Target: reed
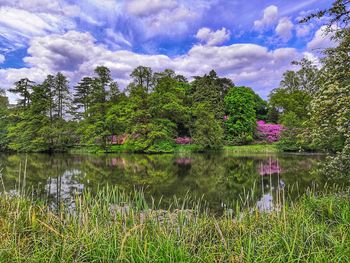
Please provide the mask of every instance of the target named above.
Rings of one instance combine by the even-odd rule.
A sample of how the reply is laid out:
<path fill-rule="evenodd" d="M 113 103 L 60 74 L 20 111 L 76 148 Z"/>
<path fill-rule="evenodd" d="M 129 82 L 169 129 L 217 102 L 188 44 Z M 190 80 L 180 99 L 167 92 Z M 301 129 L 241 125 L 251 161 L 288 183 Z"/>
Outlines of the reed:
<path fill-rule="evenodd" d="M 71 202 L 62 204 L 54 209 L 43 201 L 34 200 L 26 194 L 16 195 L 0 194 L 0 262 L 350 262 L 350 239 L 349 235 L 350 217 L 350 193 L 348 189 L 335 189 L 329 186 L 322 193 L 318 193 L 311 189 L 295 203 L 286 202 L 287 197 L 280 197 L 275 205 L 279 209 L 272 209 L 267 212 L 252 206 L 248 208 L 244 205 L 245 198 L 226 206 L 221 216 L 209 213 L 207 204 L 202 199 L 194 199 L 188 194 L 182 198 L 175 198 L 167 210 L 161 209 L 161 200 L 154 200 L 147 202 L 143 191 L 135 191 L 128 193 L 115 187 L 106 186 L 93 195 L 89 190 L 75 197 Z M 254 198 L 247 191 L 247 198 Z"/>

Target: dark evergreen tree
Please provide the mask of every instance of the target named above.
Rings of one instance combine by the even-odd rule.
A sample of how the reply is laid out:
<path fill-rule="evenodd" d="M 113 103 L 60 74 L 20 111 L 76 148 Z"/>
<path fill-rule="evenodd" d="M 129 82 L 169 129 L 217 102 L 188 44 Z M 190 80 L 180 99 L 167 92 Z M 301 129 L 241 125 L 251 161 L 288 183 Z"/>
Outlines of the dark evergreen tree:
<path fill-rule="evenodd" d="M 91 77 L 85 77 L 81 79 L 81 80 L 74 88 L 75 90 L 73 102 L 76 112 L 79 117 L 77 118 L 81 119 L 86 113 L 89 109 L 89 108 L 91 101 L 92 86 L 93 80 Z"/>
<path fill-rule="evenodd" d="M 55 79 L 55 103 L 57 108 L 56 109 L 58 118 L 64 118 L 65 116 L 65 111 L 69 109 L 70 104 L 69 87 L 69 82 L 67 78 L 63 74 L 59 72 L 56 76 Z"/>
<path fill-rule="evenodd" d="M 8 90 L 11 92 L 18 95 L 20 97 L 17 102 L 17 106 L 26 108 L 27 107 L 29 106 L 31 98 L 31 92 L 34 84 L 35 83 L 27 78 L 24 78 L 14 83 L 15 87 Z"/>
<path fill-rule="evenodd" d="M 201 77 L 197 76 L 191 84 L 191 91 L 193 99 L 193 102 L 195 105 L 199 103 L 204 103 L 208 106 L 207 111 L 214 113 L 216 120 L 222 120 L 224 116 L 225 111 L 224 110 L 224 98 L 227 93 L 229 88 L 234 86 L 234 83 L 230 79 L 218 77 L 216 72 L 213 69 L 210 73 L 205 75 Z"/>

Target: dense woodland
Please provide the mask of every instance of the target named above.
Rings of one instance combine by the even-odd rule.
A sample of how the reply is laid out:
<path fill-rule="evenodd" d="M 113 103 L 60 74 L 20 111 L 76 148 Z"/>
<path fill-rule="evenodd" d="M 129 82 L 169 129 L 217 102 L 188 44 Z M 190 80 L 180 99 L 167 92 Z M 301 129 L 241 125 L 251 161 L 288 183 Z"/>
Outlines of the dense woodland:
<path fill-rule="evenodd" d="M 167 152 L 172 150 L 177 138 L 183 138 L 186 143 L 195 143 L 202 149 L 218 149 L 224 144 L 244 144 L 253 142 L 257 119 L 262 120 L 269 119 L 269 104 L 262 99 L 249 87 L 236 87 L 231 80 L 219 77 L 214 70 L 205 76 L 197 77 L 190 83 L 185 78 L 168 69 L 163 72 L 153 73 L 151 68 L 139 66 L 131 74 L 132 81 L 124 92 L 120 91 L 117 83 L 112 78 L 108 67 L 100 66 L 95 69 L 95 77 L 85 77 L 71 90 L 68 79 L 61 73 L 47 76 L 43 83 L 37 84 L 28 79 L 20 79 L 10 91 L 19 97 L 16 106 L 9 106 L 7 98 L 2 94 L 3 127 L 1 141 L 2 149 L 21 151 L 61 151 L 76 145 L 95 145 L 106 150 L 112 145 L 111 137 L 125 137 L 126 148 L 132 151 Z"/>
<path fill-rule="evenodd" d="M 236 86 L 232 80 L 218 76 L 214 70 L 203 76 L 197 76 L 190 82 L 184 77 L 169 69 L 159 72 L 153 72 L 151 68 L 140 66 L 131 72 L 131 82 L 123 92 L 119 89 L 118 83 L 111 77 L 111 71 L 105 66 L 96 67 L 94 76 L 85 76 L 76 86 L 70 87 L 69 79 L 60 72 L 55 75 L 48 75 L 42 83 L 34 83 L 28 78 L 21 79 L 8 91 L 14 93 L 19 98 L 16 105 L 10 105 L 3 89 L 0 93 L 0 150 L 5 151 L 44 152 L 65 151 L 72 147 L 81 146 L 93 146 L 105 151 L 111 150 L 112 146 L 116 148 L 110 140 L 115 136 L 122 139 L 124 150 L 135 152 L 172 152 L 177 142 L 191 143 L 199 150 L 219 149 L 224 145 L 240 145 L 268 141 L 260 138 L 257 127 L 260 121 L 280 124 L 282 132 L 277 143 L 279 148 L 286 151 L 321 151 L 338 154 L 331 161 L 334 169 L 349 170 L 350 148 L 350 37 L 348 25 L 349 14 L 342 3 L 336 3 L 331 9 L 306 17 L 305 21 L 327 15 L 334 18 L 329 21 L 328 29 L 337 43 L 337 47 L 324 50 L 320 64 L 305 60 L 293 63 L 298 66 L 298 70 L 285 72 L 278 88 L 272 91 L 267 102 L 262 99 L 249 87 Z M 339 26 L 334 29 L 334 22 Z"/>

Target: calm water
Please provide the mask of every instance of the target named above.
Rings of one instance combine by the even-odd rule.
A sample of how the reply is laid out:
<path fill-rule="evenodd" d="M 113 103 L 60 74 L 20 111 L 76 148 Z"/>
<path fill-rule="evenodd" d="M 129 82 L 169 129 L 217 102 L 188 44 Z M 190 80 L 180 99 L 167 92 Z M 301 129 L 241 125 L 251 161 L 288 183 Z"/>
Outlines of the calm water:
<path fill-rule="evenodd" d="M 133 154 L 111 155 L 72 155 L 68 154 L 50 155 L 36 154 L 22 155 L 0 155 L 0 164 L 3 169 L 3 179 L 6 191 L 17 189 L 19 184 L 23 185 L 23 182 L 19 182 L 19 169 L 24 170 L 25 162 L 27 157 L 26 188 L 35 190 L 36 195 L 49 197 L 52 201 L 69 200 L 75 192 L 81 192 L 85 189 L 89 188 L 96 192 L 97 187 L 109 184 L 128 190 L 136 188 L 144 188 L 147 195 L 157 198 L 163 197 L 164 206 L 171 201 L 173 196 L 182 197 L 188 192 L 193 196 L 204 197 L 214 209 L 219 209 L 223 204 L 227 204 L 237 199 L 249 191 L 253 192 L 256 204 L 267 206 L 274 200 L 273 189 L 284 189 L 292 198 L 296 198 L 308 188 L 314 185 L 322 186 L 328 179 L 323 178 L 314 171 L 318 163 L 323 160 L 323 156 L 274 154 L 240 155 L 227 153 L 217 154 L 185 154 L 172 155 L 147 155 Z M 4 190 L 0 183 L 0 191 Z"/>

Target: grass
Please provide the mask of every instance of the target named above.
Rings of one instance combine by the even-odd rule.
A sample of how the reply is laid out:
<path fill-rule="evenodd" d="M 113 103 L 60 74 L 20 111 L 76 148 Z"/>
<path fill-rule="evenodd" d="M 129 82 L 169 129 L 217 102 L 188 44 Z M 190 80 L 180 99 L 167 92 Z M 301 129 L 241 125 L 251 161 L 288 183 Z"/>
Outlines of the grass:
<path fill-rule="evenodd" d="M 241 208 L 237 205 L 233 210 L 228 209 L 220 216 L 211 215 L 200 200 L 191 200 L 188 196 L 180 200 L 175 198 L 171 207 L 167 210 L 161 210 L 155 200 L 150 204 L 146 202 L 143 192 L 126 193 L 116 188 L 106 188 L 100 190 L 96 196 L 87 191 L 81 196 L 77 196 L 68 207 L 62 204 L 55 209 L 44 203 L 30 198 L 5 194 L 0 194 L 0 262 L 350 262 L 350 194 L 349 190 L 340 194 L 325 193 L 321 194 L 311 193 L 302 197 L 294 204 L 287 204 L 281 197 L 279 208 L 269 213 L 261 212 L 256 209 Z"/>
<path fill-rule="evenodd" d="M 274 144 L 252 144 L 252 145 L 232 146 L 224 146 L 224 151 L 228 152 L 237 153 L 274 153 L 279 152 L 276 145 Z"/>
<path fill-rule="evenodd" d="M 254 145 L 230 146 L 224 146 L 223 149 L 225 152 L 236 153 L 275 153 L 279 151 L 275 144 L 252 144 Z M 113 145 L 109 146 L 108 150 L 102 150 L 99 146 L 95 145 L 91 145 L 89 146 L 79 146 L 73 147 L 70 151 L 70 153 L 133 153 L 132 149 L 128 149 L 125 145 Z M 192 152 L 196 152 L 200 151 L 200 147 L 194 143 L 190 145 L 175 145 L 173 149 L 173 153 Z"/>

